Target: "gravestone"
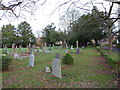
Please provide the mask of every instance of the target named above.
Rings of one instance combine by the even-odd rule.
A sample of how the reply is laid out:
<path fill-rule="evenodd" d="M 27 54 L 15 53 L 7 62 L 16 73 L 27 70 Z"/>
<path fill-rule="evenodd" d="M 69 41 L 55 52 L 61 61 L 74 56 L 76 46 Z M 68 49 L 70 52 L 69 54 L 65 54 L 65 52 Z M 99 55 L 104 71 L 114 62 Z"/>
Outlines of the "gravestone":
<path fill-rule="evenodd" d="M 61 78 L 61 64 L 59 59 L 57 58 L 55 59 L 53 59 L 52 64 L 52 75 L 57 76 L 55 77 Z"/>
<path fill-rule="evenodd" d="M 37 52 L 37 49 L 34 49 L 34 52 Z"/>
<path fill-rule="evenodd" d="M 69 53 L 69 51 L 70 50 L 66 49 L 65 53 Z"/>
<path fill-rule="evenodd" d="M 76 54 L 80 54 L 80 49 L 78 47 L 78 41 L 76 41 L 76 46 L 77 46 L 76 50 Z"/>
<path fill-rule="evenodd" d="M 52 44 L 52 47 L 54 47 L 54 44 Z"/>
<path fill-rule="evenodd" d="M 45 68 L 45 72 L 49 73 L 50 72 L 52 71 L 50 69 L 47 65 Z"/>
<path fill-rule="evenodd" d="M 82 49 L 85 49 L 85 46 L 82 46 Z"/>
<path fill-rule="evenodd" d="M 60 59 L 61 55 L 60 53 L 56 53 L 56 58 Z"/>
<path fill-rule="evenodd" d="M 66 44 L 66 48 L 68 49 L 67 42 Z"/>
<path fill-rule="evenodd" d="M 20 56 L 16 53 L 14 55 L 15 60 L 16 59 Z"/>
<path fill-rule="evenodd" d="M 29 62 L 29 66 L 35 67 L 34 66 L 34 56 L 33 51 L 30 55 Z"/>
<path fill-rule="evenodd" d="M 76 48 L 76 54 L 80 54 L 80 49 L 78 48 Z"/>
<path fill-rule="evenodd" d="M 72 44 L 70 49 L 74 49 Z"/>

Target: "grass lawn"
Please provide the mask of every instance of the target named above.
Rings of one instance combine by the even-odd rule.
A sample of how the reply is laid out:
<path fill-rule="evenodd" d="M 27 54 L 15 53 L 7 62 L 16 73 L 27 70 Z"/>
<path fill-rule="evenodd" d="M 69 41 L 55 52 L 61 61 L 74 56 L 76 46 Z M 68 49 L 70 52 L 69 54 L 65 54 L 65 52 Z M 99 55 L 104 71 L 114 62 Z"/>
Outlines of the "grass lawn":
<path fill-rule="evenodd" d="M 39 52 L 37 56 L 35 56 L 35 65 L 32 69 L 32 67 L 27 67 L 29 63 L 29 58 L 25 58 L 24 60 L 13 60 L 11 65 L 10 67 L 10 71 L 4 72 L 2 74 L 2 80 L 3 88 L 55 88 L 53 87 L 58 88 L 115 88 L 116 86 L 114 83 L 116 76 L 111 73 L 111 70 L 110 70 L 108 65 L 104 63 L 104 59 L 101 57 L 100 56 L 98 51 L 94 48 L 89 47 L 84 50 L 80 49 L 82 53 L 78 55 L 76 54 L 71 54 L 74 59 L 74 65 L 71 65 L 67 66 L 62 63 L 62 58 L 61 60 L 62 75 L 62 79 L 56 78 L 57 77 L 52 77 L 52 74 L 50 73 L 45 73 L 45 67 L 48 66 L 52 67 L 52 61 L 54 57 L 55 59 L 55 53 L 61 53 L 63 58 L 64 54 L 65 56 L 65 49 L 54 49 L 50 51 L 54 53 L 48 54 L 47 54 Z M 74 50 L 70 50 L 74 52 L 75 52 L 75 48 Z"/>

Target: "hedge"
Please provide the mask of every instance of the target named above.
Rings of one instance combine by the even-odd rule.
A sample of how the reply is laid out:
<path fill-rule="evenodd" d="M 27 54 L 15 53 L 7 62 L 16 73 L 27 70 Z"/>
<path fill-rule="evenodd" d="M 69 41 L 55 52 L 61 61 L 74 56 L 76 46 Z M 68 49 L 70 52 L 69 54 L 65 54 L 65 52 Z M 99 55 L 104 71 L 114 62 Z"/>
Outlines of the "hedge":
<path fill-rule="evenodd" d="M 10 65 L 13 59 L 12 57 L 5 52 L 3 50 L 2 55 L 2 71 L 6 71 L 9 70 Z"/>
<path fill-rule="evenodd" d="M 106 50 L 102 50 L 98 47 L 95 48 L 101 53 L 99 54 L 105 58 L 107 63 L 113 68 L 115 68 L 117 66 L 115 61 L 106 53 Z"/>

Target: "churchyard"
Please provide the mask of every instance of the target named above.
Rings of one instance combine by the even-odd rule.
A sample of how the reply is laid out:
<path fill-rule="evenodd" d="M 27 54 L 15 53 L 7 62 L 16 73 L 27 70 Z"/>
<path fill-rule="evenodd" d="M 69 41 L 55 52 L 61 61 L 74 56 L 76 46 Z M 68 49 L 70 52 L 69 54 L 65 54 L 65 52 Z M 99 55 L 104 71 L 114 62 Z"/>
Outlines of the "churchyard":
<path fill-rule="evenodd" d="M 113 74 L 112 70 L 108 64 L 107 64 L 105 59 L 104 58 L 100 56 L 100 54 L 96 49 L 95 47 L 88 47 L 84 49 L 84 48 L 77 47 L 77 49 L 72 47 L 71 49 L 58 47 L 52 47 L 50 50 L 49 47 L 46 47 L 46 51 L 42 50 L 43 49 L 38 48 L 38 50 L 32 49 L 32 50 L 34 57 L 31 57 L 35 59 L 32 61 L 30 62 L 30 54 L 26 57 L 21 59 L 17 58 L 15 58 L 12 61 L 8 71 L 1 72 L 2 74 L 2 84 L 3 88 L 116 88 L 117 86 L 116 79 L 117 75 Z M 73 57 L 74 63 L 71 65 L 67 65 L 63 64 L 63 57 L 67 54 L 65 53 L 71 53 L 69 54 Z M 17 53 L 22 53 L 27 52 L 28 49 L 26 48 L 20 48 L 22 49 L 17 48 Z M 10 52 L 14 51 L 11 48 L 6 49 Z M 29 66 L 31 65 L 30 63 L 32 63 L 32 64 L 34 66 Z M 76 49 L 78 52 L 79 53 L 76 53 Z M 79 48 L 80 51 L 78 51 Z M 33 62 L 35 63 L 33 64 L 32 62 Z"/>

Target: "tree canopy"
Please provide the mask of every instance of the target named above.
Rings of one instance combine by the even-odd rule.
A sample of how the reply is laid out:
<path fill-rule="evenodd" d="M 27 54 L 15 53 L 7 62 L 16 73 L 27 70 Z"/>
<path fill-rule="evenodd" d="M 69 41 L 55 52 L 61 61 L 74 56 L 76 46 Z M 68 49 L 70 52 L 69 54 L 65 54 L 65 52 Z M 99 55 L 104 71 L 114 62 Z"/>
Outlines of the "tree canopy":
<path fill-rule="evenodd" d="M 29 43 L 34 44 L 35 42 L 35 37 L 32 32 L 32 30 L 30 26 L 30 24 L 29 24 L 25 21 L 23 22 L 21 22 L 16 29 L 15 26 L 11 25 L 12 24 L 7 25 L 3 25 L 2 29 L 1 27 L 2 31 L 2 44 L 7 45 L 9 47 L 11 47 L 14 42 L 16 45 L 20 45 L 25 46 L 29 44 Z"/>

